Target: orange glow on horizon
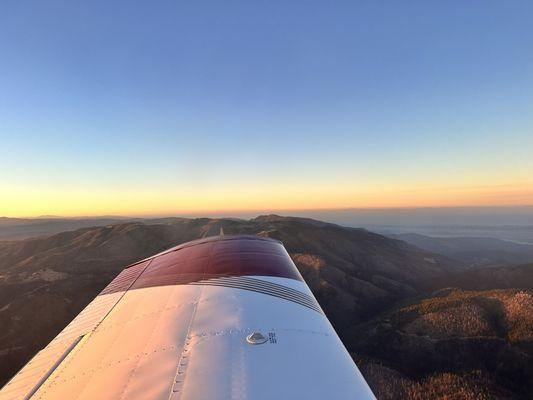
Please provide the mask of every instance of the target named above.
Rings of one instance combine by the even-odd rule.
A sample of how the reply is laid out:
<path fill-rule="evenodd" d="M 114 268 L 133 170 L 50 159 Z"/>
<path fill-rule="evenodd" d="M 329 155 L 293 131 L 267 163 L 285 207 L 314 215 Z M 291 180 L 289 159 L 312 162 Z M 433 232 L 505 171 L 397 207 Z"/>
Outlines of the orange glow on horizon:
<path fill-rule="evenodd" d="M 149 188 L 138 190 L 115 190 L 111 188 L 95 190 L 52 190 L 15 188 L 0 195 L 0 216 L 15 217 L 34 217 L 44 215 L 54 215 L 67 217 L 108 215 L 127 216 L 150 216 L 230 213 L 248 212 L 335 209 L 362 208 L 407 208 L 430 207 L 481 206 L 514 206 L 533 205 L 533 183 L 518 183 L 514 184 L 446 187 L 422 185 L 407 187 L 383 187 L 363 188 L 328 185 L 309 187 L 292 186 L 281 184 L 273 187 L 263 186 L 250 187 L 168 191 Z"/>

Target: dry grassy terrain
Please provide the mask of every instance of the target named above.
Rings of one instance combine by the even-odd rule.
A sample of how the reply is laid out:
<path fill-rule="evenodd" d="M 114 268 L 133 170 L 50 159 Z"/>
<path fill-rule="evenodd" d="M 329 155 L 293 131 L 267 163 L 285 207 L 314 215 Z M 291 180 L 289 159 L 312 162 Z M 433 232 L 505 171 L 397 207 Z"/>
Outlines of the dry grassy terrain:
<path fill-rule="evenodd" d="M 355 328 L 352 343 L 356 352 L 372 358 L 362 360 L 362 371 L 384 399 L 418 398 L 423 399 L 439 398 L 446 399 L 489 399 L 528 398 L 533 392 L 533 290 L 516 290 L 464 291 L 457 289 L 445 289 L 425 298 L 397 307 L 385 314 Z"/>

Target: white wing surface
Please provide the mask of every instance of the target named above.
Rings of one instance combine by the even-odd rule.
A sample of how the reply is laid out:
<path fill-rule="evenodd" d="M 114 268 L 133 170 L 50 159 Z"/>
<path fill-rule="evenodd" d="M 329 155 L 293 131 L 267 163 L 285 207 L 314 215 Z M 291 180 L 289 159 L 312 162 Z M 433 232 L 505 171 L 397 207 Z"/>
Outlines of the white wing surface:
<path fill-rule="evenodd" d="M 220 236 L 187 243 L 127 267 L 46 347 L 37 354 L 0 392 L 0 400 L 37 399 L 140 399 L 182 400 L 245 399 L 374 399 L 373 394 L 280 242 L 254 236 Z"/>

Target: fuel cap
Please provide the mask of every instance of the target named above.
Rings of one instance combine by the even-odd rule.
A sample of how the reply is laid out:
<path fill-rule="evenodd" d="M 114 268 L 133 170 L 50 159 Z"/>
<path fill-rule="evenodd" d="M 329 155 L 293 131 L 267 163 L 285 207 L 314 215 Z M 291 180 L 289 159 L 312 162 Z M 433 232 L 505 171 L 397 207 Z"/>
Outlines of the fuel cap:
<path fill-rule="evenodd" d="M 252 333 L 246 337 L 246 341 L 250 344 L 256 345 L 265 343 L 267 340 L 267 339 L 264 335 L 257 331 Z"/>

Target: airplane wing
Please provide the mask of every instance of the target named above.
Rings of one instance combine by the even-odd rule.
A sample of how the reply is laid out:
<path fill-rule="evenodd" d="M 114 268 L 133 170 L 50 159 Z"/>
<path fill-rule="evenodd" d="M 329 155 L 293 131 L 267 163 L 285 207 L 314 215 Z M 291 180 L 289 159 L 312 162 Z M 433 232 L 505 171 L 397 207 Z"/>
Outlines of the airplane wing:
<path fill-rule="evenodd" d="M 57 399 L 162 399 L 166 400 L 241 399 L 376 399 L 281 243 L 272 239 L 253 236 L 217 236 L 183 244 L 127 267 L 62 331 L 0 390 L 0 400 Z"/>

